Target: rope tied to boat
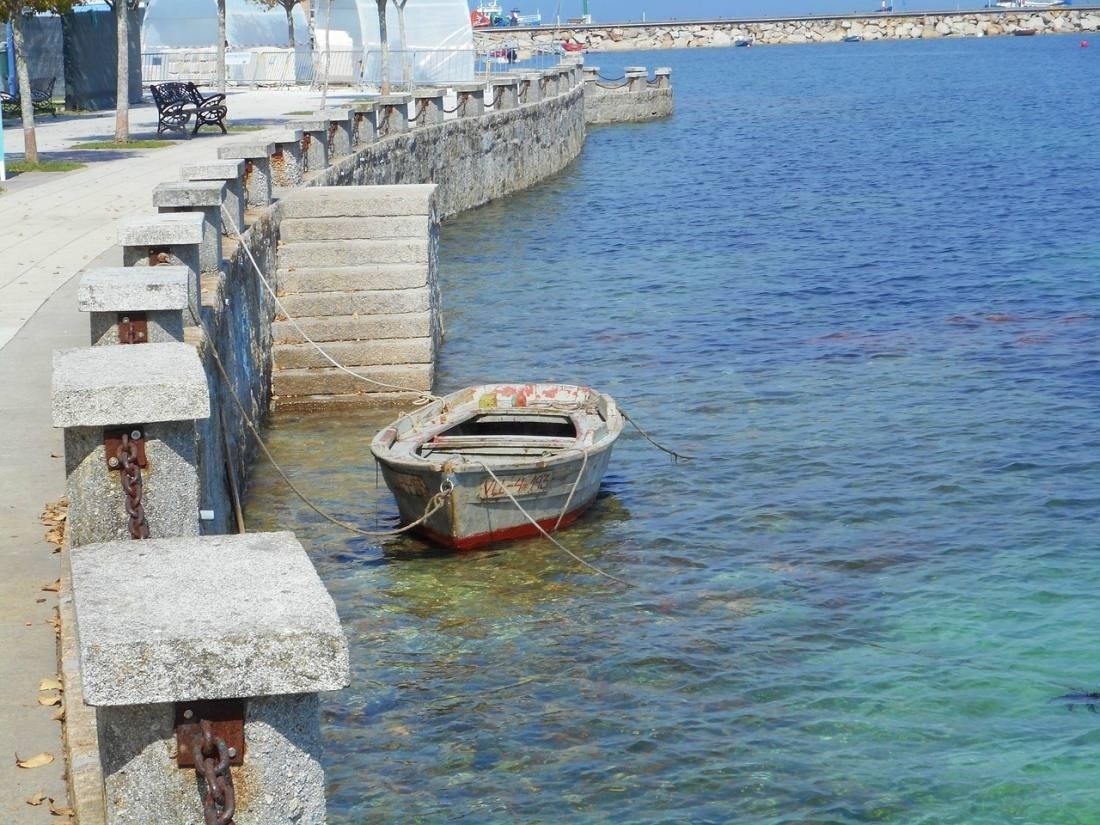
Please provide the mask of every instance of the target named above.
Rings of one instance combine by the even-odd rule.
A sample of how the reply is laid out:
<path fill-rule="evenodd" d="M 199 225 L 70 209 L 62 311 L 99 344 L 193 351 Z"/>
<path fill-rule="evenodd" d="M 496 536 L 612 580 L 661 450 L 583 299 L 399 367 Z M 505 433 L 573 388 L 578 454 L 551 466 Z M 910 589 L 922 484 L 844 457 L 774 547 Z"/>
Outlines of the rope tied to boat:
<path fill-rule="evenodd" d="M 191 310 L 191 315 L 203 331 L 206 343 L 224 383 L 246 426 L 267 459 L 294 494 L 310 509 L 325 520 L 354 534 L 369 538 L 384 538 L 400 535 L 422 524 L 443 507 L 454 488 L 453 482 L 447 479 L 442 482 L 439 489 L 426 503 L 423 514 L 416 520 L 400 527 L 388 530 L 374 531 L 365 530 L 335 517 L 317 505 L 297 487 L 286 472 L 276 460 L 264 441 L 251 415 L 242 403 L 223 363 L 211 332 L 201 315 Z"/>
<path fill-rule="evenodd" d="M 625 580 L 604 571 L 583 559 L 575 553 L 560 543 L 527 512 L 500 478 L 495 474 L 490 466 L 483 461 L 475 462 L 480 465 L 500 487 L 511 502 L 530 524 L 535 527 L 541 535 L 574 560 L 599 575 L 628 587 L 634 587 L 635 585 Z"/>
<path fill-rule="evenodd" d="M 619 410 L 624 419 L 630 423 L 642 436 L 654 446 L 673 457 L 673 461 L 685 460 L 689 461 L 694 459 L 694 456 L 679 453 L 660 444 L 635 422 L 627 412 L 620 407 Z"/>

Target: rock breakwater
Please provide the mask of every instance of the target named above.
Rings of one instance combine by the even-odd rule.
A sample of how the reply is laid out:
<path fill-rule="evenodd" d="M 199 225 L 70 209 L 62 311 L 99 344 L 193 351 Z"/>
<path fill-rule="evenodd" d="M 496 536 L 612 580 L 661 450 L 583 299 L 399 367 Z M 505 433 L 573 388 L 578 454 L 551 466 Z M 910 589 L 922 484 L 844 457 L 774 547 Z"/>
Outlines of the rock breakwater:
<path fill-rule="evenodd" d="M 1039 34 L 1068 34 L 1100 31 L 1100 6 L 1033 10 L 1006 10 L 998 9 L 964 12 L 858 15 L 848 16 L 623 24 L 479 30 L 476 35 L 480 49 L 506 43 L 522 48 L 544 47 L 565 40 L 574 40 L 584 44 L 591 51 L 626 51 L 707 47 L 729 47 L 741 43 L 771 45 L 834 42 L 857 38 L 862 40 L 923 39 L 1011 35 L 1019 30 L 1029 30 Z"/>

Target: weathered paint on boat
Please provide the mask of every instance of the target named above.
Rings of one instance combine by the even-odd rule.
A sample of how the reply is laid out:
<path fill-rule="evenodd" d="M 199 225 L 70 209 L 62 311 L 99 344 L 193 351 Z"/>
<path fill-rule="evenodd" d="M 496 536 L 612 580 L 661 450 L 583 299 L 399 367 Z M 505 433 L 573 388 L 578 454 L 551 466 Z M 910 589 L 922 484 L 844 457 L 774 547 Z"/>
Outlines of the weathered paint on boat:
<path fill-rule="evenodd" d="M 433 494 L 446 491 L 445 505 L 414 529 L 432 542 L 454 549 L 470 549 L 494 543 L 540 535 L 532 520 L 549 532 L 575 522 L 594 502 L 615 441 L 623 428 L 623 418 L 613 399 L 592 389 L 560 384 L 494 384 L 465 388 L 405 416 L 376 435 L 370 447 L 396 500 L 403 524 L 421 519 Z M 477 434 L 447 435 L 482 421 L 555 432 L 551 435 Z M 564 436 L 567 421 L 573 432 Z M 530 519 L 516 507 L 518 501 Z"/>

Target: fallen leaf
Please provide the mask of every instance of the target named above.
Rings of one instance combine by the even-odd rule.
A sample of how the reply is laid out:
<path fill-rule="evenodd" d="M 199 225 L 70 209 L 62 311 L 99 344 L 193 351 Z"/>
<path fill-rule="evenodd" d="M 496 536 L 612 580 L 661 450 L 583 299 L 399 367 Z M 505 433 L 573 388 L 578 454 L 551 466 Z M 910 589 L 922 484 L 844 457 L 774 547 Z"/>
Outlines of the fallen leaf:
<path fill-rule="evenodd" d="M 58 709 L 52 716 L 53 721 L 64 721 L 65 715 L 64 709 Z"/>
<path fill-rule="evenodd" d="M 41 586 L 41 590 L 47 592 L 59 592 L 60 588 L 60 577 L 52 583 Z"/>
<path fill-rule="evenodd" d="M 59 694 L 57 694 L 50 696 L 39 696 L 37 702 L 42 706 L 55 706 L 61 704 L 62 698 Z"/>
<path fill-rule="evenodd" d="M 39 806 L 49 798 L 43 792 L 39 791 L 25 801 L 27 805 L 34 806 Z"/>
<path fill-rule="evenodd" d="M 64 688 L 60 680 L 56 678 L 44 678 L 40 680 L 39 691 L 56 690 L 60 690 Z"/>
<path fill-rule="evenodd" d="M 49 809 L 51 814 L 55 816 L 63 816 L 68 817 L 72 816 L 76 813 L 72 808 L 67 806 L 61 807 L 55 807 L 53 799 L 49 799 Z"/>
<path fill-rule="evenodd" d="M 19 768 L 30 769 L 41 767 L 49 764 L 53 762 L 55 758 L 51 753 L 44 752 L 25 760 L 21 759 L 16 752 L 16 764 Z"/>

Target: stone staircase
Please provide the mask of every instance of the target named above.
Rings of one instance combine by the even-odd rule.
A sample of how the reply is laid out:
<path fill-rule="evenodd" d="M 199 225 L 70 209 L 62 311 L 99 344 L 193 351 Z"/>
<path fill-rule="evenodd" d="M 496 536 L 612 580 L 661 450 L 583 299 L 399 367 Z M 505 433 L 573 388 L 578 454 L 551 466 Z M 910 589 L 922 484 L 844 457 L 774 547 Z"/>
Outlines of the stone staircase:
<path fill-rule="evenodd" d="M 273 325 L 273 403 L 278 407 L 317 407 L 329 405 L 382 406 L 404 403 L 431 389 L 441 328 L 437 282 L 438 223 L 433 184 L 347 187 L 309 187 L 288 191 L 282 200 L 277 285 L 282 307 Z M 333 360 L 357 374 L 351 375 L 333 365 L 305 336 L 317 343 Z"/>

